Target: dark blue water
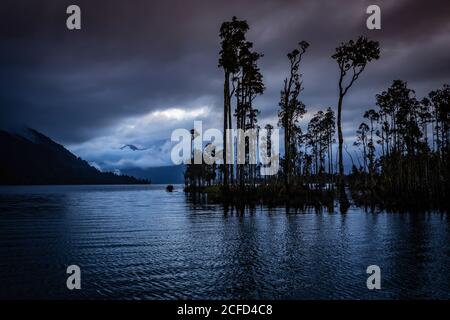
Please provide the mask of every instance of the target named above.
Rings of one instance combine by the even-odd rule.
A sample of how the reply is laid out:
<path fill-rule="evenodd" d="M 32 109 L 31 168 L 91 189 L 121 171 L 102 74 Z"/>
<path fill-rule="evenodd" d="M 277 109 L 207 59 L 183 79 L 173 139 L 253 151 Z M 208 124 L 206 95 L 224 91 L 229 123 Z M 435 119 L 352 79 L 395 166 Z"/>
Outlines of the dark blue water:
<path fill-rule="evenodd" d="M 165 192 L 164 186 L 44 186 L 40 187 L 0 187 L 0 298 L 117 299 L 353 299 L 450 298 L 450 223 L 447 215 L 438 213 L 418 214 L 368 213 L 352 207 L 347 214 L 306 212 L 288 213 L 283 209 L 257 208 L 242 214 L 213 205 L 195 204 L 188 200 L 179 186 L 174 193 Z M 81 267 L 81 290 L 69 291 L 66 287 L 66 267 L 72 263 Z M 381 290 L 371 291 L 366 288 L 366 267 L 374 264 L 381 267 Z"/>

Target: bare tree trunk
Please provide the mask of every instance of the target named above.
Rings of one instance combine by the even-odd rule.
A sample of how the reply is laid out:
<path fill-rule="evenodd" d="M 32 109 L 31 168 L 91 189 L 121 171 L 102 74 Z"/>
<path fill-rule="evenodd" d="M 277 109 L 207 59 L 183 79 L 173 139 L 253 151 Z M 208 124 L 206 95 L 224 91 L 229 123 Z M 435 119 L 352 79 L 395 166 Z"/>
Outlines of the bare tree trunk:
<path fill-rule="evenodd" d="M 345 191 L 344 176 L 343 151 L 342 153 L 343 145 L 343 137 L 341 121 L 342 105 L 343 99 L 342 88 L 340 91 L 338 103 L 337 128 L 338 126 L 338 148 L 339 170 L 339 174 L 338 187 L 339 197 L 340 209 L 341 213 L 346 213 L 349 206 L 349 202 Z M 340 85 L 341 87 L 341 82 Z"/>
<path fill-rule="evenodd" d="M 290 160 L 290 148 L 289 139 L 290 141 L 289 132 L 289 124 L 287 120 L 286 120 L 284 136 L 285 152 L 285 165 L 284 163 L 285 169 L 285 187 L 287 192 L 289 188 L 289 182 L 290 168 L 289 164 Z"/>
<path fill-rule="evenodd" d="M 223 144 L 223 160 L 224 168 L 223 179 L 223 183 L 225 187 L 228 187 L 228 165 L 226 161 L 227 159 L 227 134 L 226 134 L 228 127 L 228 121 L 229 101 L 229 97 L 230 93 L 229 82 L 230 75 L 228 71 L 225 71 L 224 94 L 224 121 Z"/>
<path fill-rule="evenodd" d="M 339 169 L 339 184 L 343 185 L 344 179 L 344 174 L 343 155 L 343 151 L 342 153 L 343 145 L 343 135 L 342 130 L 341 119 L 342 107 L 343 97 L 342 93 L 340 93 L 338 103 L 337 128 L 338 126 L 338 159 L 339 165 L 338 163 Z"/>

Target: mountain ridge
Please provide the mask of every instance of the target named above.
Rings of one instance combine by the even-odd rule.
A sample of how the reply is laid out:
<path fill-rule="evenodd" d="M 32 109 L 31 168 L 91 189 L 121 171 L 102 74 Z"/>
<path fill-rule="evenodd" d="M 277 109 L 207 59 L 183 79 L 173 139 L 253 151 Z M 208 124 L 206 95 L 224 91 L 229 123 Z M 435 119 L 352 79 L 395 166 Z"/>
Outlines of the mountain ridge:
<path fill-rule="evenodd" d="M 102 172 L 91 166 L 88 162 L 73 154 L 62 145 L 34 129 L 30 128 L 26 128 L 19 131 L 11 131 L 0 129 L 0 184 L 5 185 L 23 185 L 27 184 L 31 185 L 74 184 L 143 184 L 150 183 L 146 180 L 137 179 L 126 175 L 116 175 L 110 172 Z"/>

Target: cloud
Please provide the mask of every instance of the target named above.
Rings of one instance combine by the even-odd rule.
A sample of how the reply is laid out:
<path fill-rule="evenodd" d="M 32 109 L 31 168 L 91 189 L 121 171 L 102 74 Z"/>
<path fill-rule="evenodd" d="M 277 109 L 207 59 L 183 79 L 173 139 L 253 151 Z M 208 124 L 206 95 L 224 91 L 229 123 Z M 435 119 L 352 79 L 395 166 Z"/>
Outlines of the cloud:
<path fill-rule="evenodd" d="M 382 47 L 381 59 L 370 64 L 345 99 L 343 119 L 346 135 L 350 140 L 362 118 L 363 110 L 374 105 L 376 93 L 387 88 L 395 78 L 406 80 L 421 96 L 447 82 L 450 71 L 450 22 L 448 15 L 450 4 L 447 0 L 349 1 L 344 4 L 333 0 L 284 1 L 274 0 L 261 1 L 241 0 L 214 1 L 206 0 L 175 1 L 117 0 L 102 1 L 80 0 L 76 2 L 82 9 L 82 31 L 68 31 L 65 26 L 65 8 L 73 2 L 42 0 L 3 0 L 0 15 L 0 35 L 3 41 L 0 56 L 0 125 L 26 124 L 43 132 L 82 156 L 105 167 L 164 163 L 168 157 L 166 144 L 173 128 L 192 128 L 194 118 L 200 118 L 211 127 L 221 128 L 221 111 L 223 103 L 223 74 L 217 65 L 219 46 L 218 32 L 221 22 L 235 15 L 248 21 L 251 28 L 248 35 L 256 50 L 265 54 L 260 63 L 267 91 L 254 102 L 261 111 L 260 124 L 270 121 L 275 125 L 282 82 L 288 71 L 287 53 L 301 40 L 307 40 L 311 45 L 305 56 L 302 68 L 304 90 L 301 97 L 310 113 L 329 106 L 336 108 L 338 67 L 330 57 L 340 43 L 362 34 L 379 41 Z M 382 11 L 382 31 L 370 31 L 365 28 L 366 9 L 369 4 L 378 4 Z M 128 152 L 114 149 L 127 143 L 150 147 L 144 152 Z"/>
<path fill-rule="evenodd" d="M 85 159 L 94 163 L 96 167 L 104 171 L 109 171 L 131 167 L 136 167 L 145 168 L 171 164 L 170 153 L 173 144 L 170 140 L 171 134 L 174 128 L 183 128 L 188 129 L 192 127 L 194 120 L 198 120 L 207 123 L 212 123 L 210 108 L 206 106 L 188 108 L 176 107 L 165 109 L 159 109 L 144 115 L 126 118 L 113 125 L 107 130 L 105 130 L 104 135 L 90 139 L 85 142 L 67 146 L 71 151 Z M 138 146 L 138 149 L 127 148 L 123 148 L 124 145 L 131 145 Z"/>

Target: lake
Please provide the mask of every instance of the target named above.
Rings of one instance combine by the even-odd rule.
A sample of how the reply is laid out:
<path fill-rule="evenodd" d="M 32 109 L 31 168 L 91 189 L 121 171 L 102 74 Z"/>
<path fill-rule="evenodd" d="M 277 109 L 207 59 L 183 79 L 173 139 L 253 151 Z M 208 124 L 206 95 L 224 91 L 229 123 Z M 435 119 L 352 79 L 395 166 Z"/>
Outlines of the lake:
<path fill-rule="evenodd" d="M 261 206 L 241 213 L 215 205 L 193 202 L 183 193 L 182 186 L 176 186 L 173 193 L 166 192 L 164 185 L 144 186 L 36 186 L 0 187 L 0 298 L 69 299 L 363 299 L 450 298 L 450 222 L 447 213 L 405 213 L 367 212 L 351 206 L 347 214 L 311 211 L 289 212 L 282 208 L 270 209 Z M 81 290 L 68 290 L 66 286 L 66 267 L 74 264 L 81 268 Z M 381 269 L 381 290 L 368 290 L 366 267 L 377 264 Z"/>

